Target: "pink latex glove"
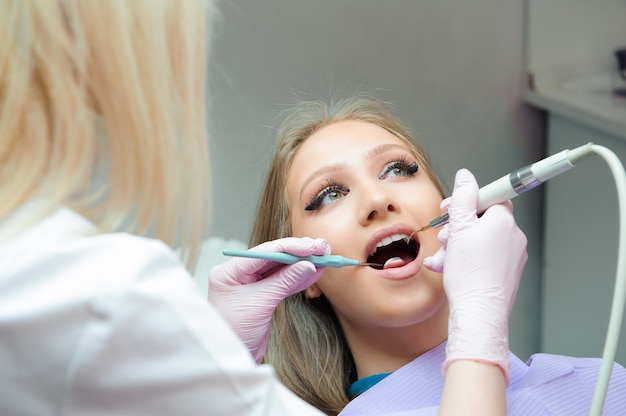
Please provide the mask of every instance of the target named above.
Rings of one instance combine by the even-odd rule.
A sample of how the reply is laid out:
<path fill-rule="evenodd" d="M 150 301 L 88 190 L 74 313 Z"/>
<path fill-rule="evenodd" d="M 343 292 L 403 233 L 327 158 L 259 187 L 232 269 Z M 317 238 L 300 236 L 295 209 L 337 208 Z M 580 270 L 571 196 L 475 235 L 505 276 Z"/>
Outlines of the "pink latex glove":
<path fill-rule="evenodd" d="M 431 257 L 424 260 L 429 269 L 443 272 L 443 282 L 450 308 L 446 359 L 442 367 L 444 374 L 450 362 L 461 359 L 468 359 L 493 363 L 502 368 L 508 386 L 509 376 L 508 320 L 513 306 L 524 266 L 527 260 L 526 237 L 515 223 L 511 201 L 489 207 L 479 219 L 476 211 L 478 186 L 474 177 L 466 168 L 457 172 L 452 196 L 442 202 L 442 210 L 448 205 L 449 221 L 440 232 L 438 237 L 443 247 Z"/>
<path fill-rule="evenodd" d="M 209 274 L 209 300 L 232 327 L 249 349 L 257 363 L 261 362 L 265 354 L 270 332 L 270 319 L 279 302 L 289 296 L 305 289 L 317 281 L 325 268 L 318 268 L 308 261 L 300 261 L 291 265 L 287 265 L 268 260 L 247 258 L 234 258 L 213 268 Z M 271 241 L 256 246 L 250 250 L 270 252 L 285 252 L 300 256 L 330 254 L 330 248 L 327 242 L 322 239 L 288 237 Z"/>

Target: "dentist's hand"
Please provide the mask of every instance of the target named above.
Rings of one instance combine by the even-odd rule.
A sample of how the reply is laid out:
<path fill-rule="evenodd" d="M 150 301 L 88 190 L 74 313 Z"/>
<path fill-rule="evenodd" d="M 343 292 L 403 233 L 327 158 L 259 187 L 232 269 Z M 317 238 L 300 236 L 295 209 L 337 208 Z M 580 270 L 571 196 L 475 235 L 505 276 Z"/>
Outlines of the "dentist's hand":
<path fill-rule="evenodd" d="M 234 258 L 211 269 L 209 276 L 209 300 L 229 323 L 249 349 L 257 363 L 261 362 L 265 354 L 270 332 L 270 319 L 279 302 L 289 296 L 305 289 L 317 281 L 325 268 L 318 268 L 308 261 L 300 261 L 291 265 L 287 265 L 268 260 L 247 258 Z M 261 244 L 251 249 L 266 252 L 286 252 L 298 256 L 330 254 L 330 247 L 324 239 L 317 239 L 288 237 Z"/>
<path fill-rule="evenodd" d="M 479 219 L 476 212 L 478 186 L 474 177 L 468 170 L 462 169 L 457 172 L 452 196 L 441 204 L 443 209 L 448 203 L 449 223 L 438 233 L 442 248 L 424 262 L 429 269 L 443 272 L 443 282 L 450 308 L 447 349 L 443 372 L 452 361 L 463 359 L 492 362 L 502 369 L 508 386 L 509 375 L 508 320 L 516 295 L 527 256 L 526 245 L 528 240 L 515 222 L 510 201 L 489 207 Z"/>

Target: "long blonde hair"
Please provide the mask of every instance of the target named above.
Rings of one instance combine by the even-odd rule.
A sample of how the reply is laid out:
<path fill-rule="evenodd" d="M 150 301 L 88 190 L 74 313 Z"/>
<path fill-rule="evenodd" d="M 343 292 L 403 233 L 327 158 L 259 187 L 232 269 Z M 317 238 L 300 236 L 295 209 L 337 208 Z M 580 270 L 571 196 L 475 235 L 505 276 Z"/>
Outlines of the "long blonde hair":
<path fill-rule="evenodd" d="M 309 299 L 301 292 L 282 301 L 273 316 L 271 333 L 265 361 L 274 366 L 278 378 L 288 387 L 303 399 L 330 415 L 337 415 L 349 401 L 346 391 L 356 374 L 353 360 L 345 337 L 331 305 L 325 297 Z M 382 102 L 366 94 L 362 94 L 325 103 L 321 101 L 309 101 L 301 102 L 288 111 L 278 133 L 277 145 L 261 196 L 249 245 L 255 245 L 274 239 L 291 236 L 290 214 L 286 189 L 286 182 L 294 155 L 300 147 L 313 133 L 330 124 L 342 121 L 353 120 L 365 121 L 384 128 L 396 136 L 406 144 L 415 156 L 420 167 L 436 185 L 443 197 L 445 193 L 423 148 L 415 142 L 408 128 L 401 123 Z"/>
<path fill-rule="evenodd" d="M 0 222 L 25 202 L 37 198 L 43 201 L 46 214 L 65 205 L 83 214 L 103 232 L 122 231 L 154 236 L 173 247 L 180 244 L 194 253 L 207 230 L 210 188 L 205 81 L 209 43 L 211 3 L 207 0 L 92 0 L 9 0 L 0 2 Z"/>

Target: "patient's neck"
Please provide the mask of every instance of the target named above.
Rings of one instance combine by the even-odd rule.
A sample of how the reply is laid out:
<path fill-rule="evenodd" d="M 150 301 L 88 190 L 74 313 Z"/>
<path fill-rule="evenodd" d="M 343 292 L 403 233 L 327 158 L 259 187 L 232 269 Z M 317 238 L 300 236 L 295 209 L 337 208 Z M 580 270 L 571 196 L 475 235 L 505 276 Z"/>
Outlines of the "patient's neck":
<path fill-rule="evenodd" d="M 407 327 L 399 328 L 389 328 L 373 327 L 356 329 L 352 326 L 342 324 L 349 345 L 356 365 L 358 379 L 377 374 L 392 372 L 409 363 L 419 356 L 439 345 L 447 339 L 448 310 L 445 306 L 441 312 L 424 322 Z"/>

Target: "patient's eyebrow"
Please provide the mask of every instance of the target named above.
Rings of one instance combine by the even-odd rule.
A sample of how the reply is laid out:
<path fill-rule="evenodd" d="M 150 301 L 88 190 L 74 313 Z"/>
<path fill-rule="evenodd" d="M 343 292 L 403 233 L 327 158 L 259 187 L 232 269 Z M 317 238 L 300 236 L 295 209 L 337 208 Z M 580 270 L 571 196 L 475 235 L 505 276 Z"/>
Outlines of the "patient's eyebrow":
<path fill-rule="evenodd" d="M 316 170 L 303 181 L 300 189 L 299 198 L 301 199 L 303 192 L 307 185 L 311 182 L 317 177 L 321 176 L 325 174 L 341 170 L 345 167 L 345 163 L 341 163 L 337 162 L 338 163 L 331 163 L 324 165 Z"/>
<path fill-rule="evenodd" d="M 386 144 L 383 144 L 370 149 L 366 152 L 366 158 L 371 159 L 383 153 L 387 152 L 391 150 L 401 150 L 408 151 L 407 147 L 402 145 L 394 143 L 390 143 Z"/>
<path fill-rule="evenodd" d="M 317 177 L 340 170 L 346 167 L 344 162 L 334 162 L 322 166 L 316 170 L 303 181 L 300 187 L 299 198 L 302 199 L 302 194 L 307 185 Z M 406 147 L 402 145 L 394 143 L 387 143 L 371 148 L 364 152 L 363 160 L 366 160 L 374 158 L 379 155 L 392 150 L 400 150 L 409 151 Z"/>

